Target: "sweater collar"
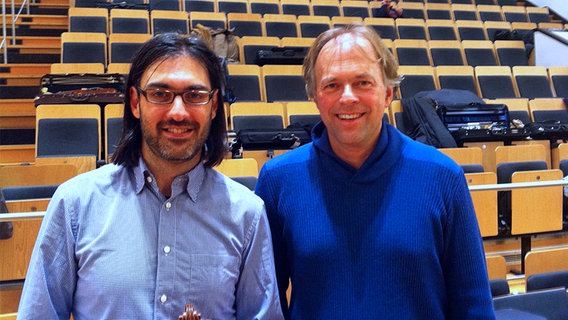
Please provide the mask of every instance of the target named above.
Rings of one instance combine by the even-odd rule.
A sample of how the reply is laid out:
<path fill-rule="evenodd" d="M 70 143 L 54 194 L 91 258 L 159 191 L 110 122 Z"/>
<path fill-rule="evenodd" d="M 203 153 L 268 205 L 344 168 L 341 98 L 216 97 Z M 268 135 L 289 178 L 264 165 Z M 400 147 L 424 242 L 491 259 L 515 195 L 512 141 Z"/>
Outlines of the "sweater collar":
<path fill-rule="evenodd" d="M 315 125 L 312 131 L 312 138 L 314 146 L 326 164 L 327 169 L 331 174 L 338 175 L 343 179 L 352 179 L 361 182 L 374 180 L 379 177 L 386 171 L 390 170 L 399 160 L 405 143 L 399 132 L 387 122 L 383 121 L 381 132 L 377 144 L 372 152 L 359 169 L 354 168 L 335 155 L 331 147 L 327 130 L 322 121 Z"/>

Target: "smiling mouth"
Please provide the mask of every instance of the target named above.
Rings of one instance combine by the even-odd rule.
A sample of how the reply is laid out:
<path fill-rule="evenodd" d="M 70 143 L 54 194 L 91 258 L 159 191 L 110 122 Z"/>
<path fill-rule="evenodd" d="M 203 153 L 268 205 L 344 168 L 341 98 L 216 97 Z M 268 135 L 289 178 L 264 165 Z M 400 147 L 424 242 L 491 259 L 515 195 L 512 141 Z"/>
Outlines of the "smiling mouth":
<path fill-rule="evenodd" d="M 358 113 L 356 114 L 338 114 L 337 117 L 342 120 L 350 120 L 357 119 L 363 116 L 363 114 L 362 113 Z"/>
<path fill-rule="evenodd" d="M 176 134 L 180 134 L 185 133 L 191 131 L 191 130 L 187 128 L 183 129 L 177 128 L 168 128 L 164 130 L 170 133 Z"/>

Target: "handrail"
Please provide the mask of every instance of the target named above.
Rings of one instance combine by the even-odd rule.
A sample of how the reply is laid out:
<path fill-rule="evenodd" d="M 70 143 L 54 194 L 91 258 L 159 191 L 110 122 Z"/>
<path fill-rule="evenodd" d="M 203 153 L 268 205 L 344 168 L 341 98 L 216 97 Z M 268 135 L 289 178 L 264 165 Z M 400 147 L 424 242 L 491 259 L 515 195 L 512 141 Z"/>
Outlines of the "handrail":
<path fill-rule="evenodd" d="M 24 0 L 21 5 L 17 13 L 15 15 L 15 1 L 11 0 L 11 13 L 12 21 L 11 20 L 12 27 L 12 45 L 16 45 L 16 29 L 15 24 L 23 10 L 24 6 L 26 6 L 26 13 L 30 15 L 30 5 L 28 0 Z M 7 33 L 6 26 L 7 26 L 6 19 L 6 0 L 2 0 L 2 40 L 0 43 L 0 49 L 3 48 L 4 64 L 8 63 Z"/>
<path fill-rule="evenodd" d="M 482 191 L 497 190 L 502 191 L 525 188 L 549 187 L 558 186 L 568 186 L 568 180 L 548 180 L 550 181 L 532 182 L 510 183 L 495 184 L 475 185 L 469 186 L 469 191 Z M 45 214 L 45 211 L 38 211 L 34 212 L 5 213 L 0 214 L 0 222 L 16 221 L 43 218 Z"/>

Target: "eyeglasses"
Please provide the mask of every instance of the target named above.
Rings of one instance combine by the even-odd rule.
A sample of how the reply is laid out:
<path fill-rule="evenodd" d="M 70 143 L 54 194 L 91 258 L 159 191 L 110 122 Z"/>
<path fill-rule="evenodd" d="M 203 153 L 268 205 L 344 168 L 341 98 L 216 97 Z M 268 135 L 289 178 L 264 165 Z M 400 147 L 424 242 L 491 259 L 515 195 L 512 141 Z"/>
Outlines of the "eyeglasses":
<path fill-rule="evenodd" d="M 184 103 L 186 104 L 199 105 L 203 105 L 208 103 L 211 99 L 215 90 L 215 89 L 210 91 L 204 90 L 189 90 L 180 92 L 176 92 L 161 88 L 150 88 L 145 90 L 139 87 L 136 87 L 137 91 L 143 95 L 148 102 L 158 104 L 171 104 L 174 100 L 177 95 L 181 96 Z"/>

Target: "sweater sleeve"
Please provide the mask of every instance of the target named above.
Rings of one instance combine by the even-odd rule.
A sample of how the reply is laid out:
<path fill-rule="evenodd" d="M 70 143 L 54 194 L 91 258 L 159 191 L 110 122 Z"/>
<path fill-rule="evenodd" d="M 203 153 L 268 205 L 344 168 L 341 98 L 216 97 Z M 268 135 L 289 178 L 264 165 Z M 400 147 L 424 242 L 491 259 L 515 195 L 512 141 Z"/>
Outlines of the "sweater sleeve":
<path fill-rule="evenodd" d="M 468 187 L 462 172 L 454 175 L 455 183 L 450 184 L 457 187 L 449 191 L 447 223 L 445 227 L 443 268 L 446 282 L 446 289 L 448 300 L 448 319 L 494 319 L 494 314 L 484 255 L 484 250 L 476 216 Z"/>
<path fill-rule="evenodd" d="M 283 233 L 283 220 L 278 211 L 278 187 L 266 166 L 264 166 L 261 171 L 256 185 L 255 192 L 265 203 L 266 211 L 272 235 L 275 268 L 282 310 L 285 318 L 289 318 L 287 297 L 286 293 L 289 283 L 289 272 L 287 262 L 287 252 L 285 239 Z"/>

